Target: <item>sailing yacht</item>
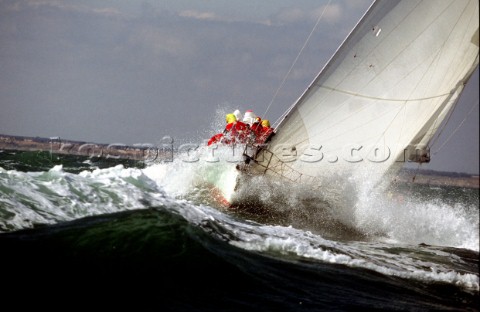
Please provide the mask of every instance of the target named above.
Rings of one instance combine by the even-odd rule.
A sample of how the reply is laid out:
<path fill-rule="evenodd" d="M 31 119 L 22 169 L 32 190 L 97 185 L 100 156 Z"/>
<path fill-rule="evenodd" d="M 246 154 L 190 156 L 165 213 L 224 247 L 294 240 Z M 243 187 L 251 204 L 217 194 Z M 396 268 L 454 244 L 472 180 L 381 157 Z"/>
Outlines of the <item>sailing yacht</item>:
<path fill-rule="evenodd" d="M 385 180 L 388 174 L 401 168 L 406 161 L 429 162 L 429 144 L 451 112 L 471 75 L 478 66 L 479 58 L 479 0 L 403 0 L 399 1 L 377 0 L 370 7 L 328 62 L 306 90 L 285 114 L 275 129 L 275 135 L 263 146 L 248 145 L 245 151 L 245 162 L 239 166 L 241 176 L 262 175 L 275 179 L 279 178 L 298 183 L 306 183 L 312 187 L 324 187 L 334 178 L 379 181 Z"/>

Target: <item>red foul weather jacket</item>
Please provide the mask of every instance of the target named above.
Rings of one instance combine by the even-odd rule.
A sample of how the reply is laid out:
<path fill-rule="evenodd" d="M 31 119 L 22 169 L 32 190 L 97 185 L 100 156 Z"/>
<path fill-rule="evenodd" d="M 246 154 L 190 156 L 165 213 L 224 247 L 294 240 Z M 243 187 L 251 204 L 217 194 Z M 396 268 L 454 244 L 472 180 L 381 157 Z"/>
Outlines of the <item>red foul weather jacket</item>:
<path fill-rule="evenodd" d="M 217 143 L 229 144 L 238 143 L 245 143 L 249 140 L 251 133 L 250 127 L 241 121 L 237 121 L 232 123 L 228 123 L 223 133 L 216 134 L 210 138 L 208 142 L 208 146 Z"/>

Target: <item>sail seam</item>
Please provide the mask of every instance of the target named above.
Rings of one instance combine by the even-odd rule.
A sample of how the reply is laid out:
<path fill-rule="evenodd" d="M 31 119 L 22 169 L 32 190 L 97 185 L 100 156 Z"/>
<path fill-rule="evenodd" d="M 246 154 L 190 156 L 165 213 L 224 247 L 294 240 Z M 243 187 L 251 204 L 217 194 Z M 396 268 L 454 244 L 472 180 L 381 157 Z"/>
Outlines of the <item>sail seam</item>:
<path fill-rule="evenodd" d="M 421 98 L 409 99 L 393 99 L 371 96 L 357 93 L 345 90 L 338 89 L 322 85 L 324 86 L 320 86 L 320 89 L 321 88 L 346 94 L 358 97 L 376 100 L 386 101 L 393 102 L 401 102 L 420 101 L 424 101 L 447 96 L 452 94 L 452 92 L 445 93 L 443 94 L 426 97 Z"/>

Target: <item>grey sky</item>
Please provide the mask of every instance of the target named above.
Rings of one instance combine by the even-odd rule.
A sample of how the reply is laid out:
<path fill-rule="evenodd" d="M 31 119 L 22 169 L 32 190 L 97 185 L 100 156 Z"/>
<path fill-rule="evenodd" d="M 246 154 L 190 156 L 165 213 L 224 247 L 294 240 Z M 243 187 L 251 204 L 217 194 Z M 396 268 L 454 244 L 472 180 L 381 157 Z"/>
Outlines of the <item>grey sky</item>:
<path fill-rule="evenodd" d="M 44 137 L 57 136 L 68 139 L 105 143 L 158 143 L 166 134 L 174 137 L 177 142 L 199 142 L 216 132 L 223 123 L 223 113 L 238 108 L 242 110 L 251 109 L 262 115 L 328 1 L 313 0 L 194 0 L 157 1 L 97 0 L 76 1 L 38 0 L 12 1 L 0 0 L 0 133 L 6 134 Z M 285 84 L 275 99 L 266 118 L 274 121 L 298 98 L 370 5 L 370 0 L 333 0 Z M 454 113 L 449 124 L 436 144 L 438 149 L 466 117 L 466 121 L 433 158 L 428 168 L 445 171 L 478 172 L 478 114 L 478 70 Z"/>

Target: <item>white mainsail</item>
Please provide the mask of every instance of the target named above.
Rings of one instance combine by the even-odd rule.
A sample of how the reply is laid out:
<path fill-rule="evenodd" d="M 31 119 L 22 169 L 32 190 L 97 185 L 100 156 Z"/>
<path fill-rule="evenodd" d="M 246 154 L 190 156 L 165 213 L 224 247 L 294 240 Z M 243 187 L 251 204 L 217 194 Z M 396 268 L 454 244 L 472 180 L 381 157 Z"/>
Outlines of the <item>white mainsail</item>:
<path fill-rule="evenodd" d="M 308 180 L 312 183 L 337 175 L 375 175 L 380 177 L 391 168 L 401 167 L 403 161 L 428 161 L 427 151 L 429 142 L 455 104 L 467 81 L 478 65 L 479 57 L 479 0 L 404 0 L 400 1 L 382 0 L 373 3 L 357 25 L 324 68 L 288 113 L 276 129 L 276 135 L 272 138 L 267 147 L 256 152 L 255 161 L 250 162 L 248 169 L 255 172 L 281 176 L 294 181 Z"/>

